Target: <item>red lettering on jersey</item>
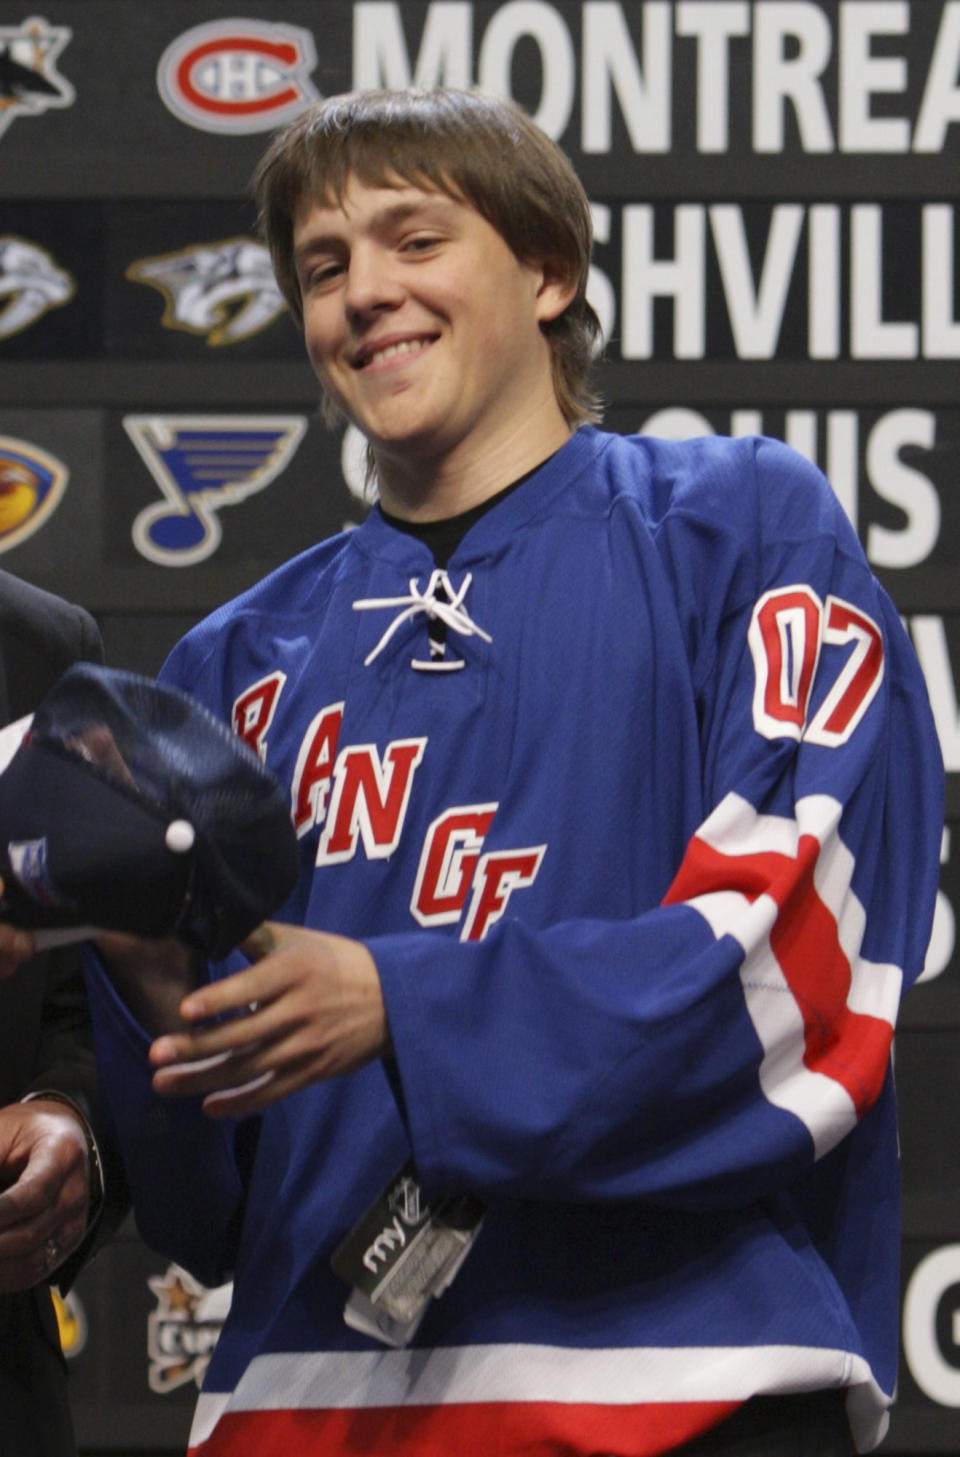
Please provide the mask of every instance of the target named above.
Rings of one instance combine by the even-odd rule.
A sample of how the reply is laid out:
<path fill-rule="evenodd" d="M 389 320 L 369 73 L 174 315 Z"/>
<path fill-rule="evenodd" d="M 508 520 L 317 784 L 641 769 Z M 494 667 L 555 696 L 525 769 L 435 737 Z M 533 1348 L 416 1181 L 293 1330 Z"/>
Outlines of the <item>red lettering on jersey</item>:
<path fill-rule="evenodd" d="M 826 605 L 825 643 L 841 646 L 852 645 L 852 650 L 804 736 L 807 741 L 832 746 L 844 743 L 859 723 L 878 690 L 884 676 L 884 646 L 881 632 L 874 621 L 852 604 L 829 595 Z"/>
<path fill-rule="evenodd" d="M 497 808 L 496 803 L 451 808 L 432 822 L 425 837 L 411 903 L 411 911 L 418 923 L 425 926 L 455 923 L 462 913 L 484 839 Z"/>
<path fill-rule="evenodd" d="M 481 940 L 493 924 L 501 918 L 514 891 L 533 883 L 546 850 L 546 845 L 513 851 L 493 851 L 481 857 L 476 870 L 471 904 L 459 938 L 463 941 Z"/>
<path fill-rule="evenodd" d="M 309 726 L 299 749 L 292 785 L 293 822 L 298 836 L 302 836 L 315 825 L 322 824 L 325 817 L 336 760 L 339 734 L 342 723 L 344 704 L 340 702 L 325 707 L 318 712 Z"/>
<path fill-rule="evenodd" d="M 854 605 L 831 595 L 823 606 L 811 588 L 800 584 L 767 592 L 755 607 L 748 634 L 756 675 L 753 709 L 754 727 L 767 738 L 791 737 L 830 747 L 844 743 L 857 727 L 882 682 L 884 670 L 884 642 L 878 624 Z M 821 644 L 851 648 L 810 724 L 806 724 L 815 675 L 820 673 Z"/>
<path fill-rule="evenodd" d="M 232 713 L 232 721 L 235 733 L 264 761 L 266 755 L 266 732 L 272 721 L 286 677 L 284 673 L 277 671 L 263 678 L 244 691 L 234 702 Z"/>
<path fill-rule="evenodd" d="M 756 689 L 754 699 L 754 721 L 758 731 L 771 738 L 789 736 L 799 739 L 806 720 L 810 692 L 819 655 L 820 601 L 808 586 L 798 585 L 792 587 L 772 590 L 762 597 L 755 608 L 748 635 L 756 671 Z"/>
<path fill-rule="evenodd" d="M 317 865 L 335 863 L 351 859 L 356 852 L 358 836 L 362 837 L 368 859 L 387 858 L 398 845 L 409 801 L 413 776 L 425 750 L 426 738 L 395 741 L 388 745 L 381 763 L 374 745 L 360 745 L 344 749 L 338 757 L 334 772 L 334 781 L 326 825 L 318 846 Z"/>

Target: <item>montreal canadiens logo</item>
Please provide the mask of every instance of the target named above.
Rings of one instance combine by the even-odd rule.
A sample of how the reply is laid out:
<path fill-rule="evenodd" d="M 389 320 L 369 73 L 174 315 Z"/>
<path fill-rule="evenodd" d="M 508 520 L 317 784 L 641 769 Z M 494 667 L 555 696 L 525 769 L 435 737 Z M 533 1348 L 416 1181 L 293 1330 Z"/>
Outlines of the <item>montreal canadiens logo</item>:
<path fill-rule="evenodd" d="M 157 81 L 162 101 L 175 116 L 193 127 L 217 133 L 249 133 L 269 130 L 291 119 L 319 96 L 308 76 L 317 63 L 312 34 L 298 27 L 241 19 L 200 24 L 181 35 L 166 49 L 158 64 Z"/>

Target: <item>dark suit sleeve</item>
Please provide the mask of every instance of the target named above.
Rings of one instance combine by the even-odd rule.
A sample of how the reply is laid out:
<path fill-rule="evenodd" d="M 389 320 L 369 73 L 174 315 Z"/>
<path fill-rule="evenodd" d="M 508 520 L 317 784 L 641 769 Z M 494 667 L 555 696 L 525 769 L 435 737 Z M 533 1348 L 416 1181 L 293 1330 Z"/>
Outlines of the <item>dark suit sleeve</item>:
<path fill-rule="evenodd" d="M 66 1289 L 81 1265 L 112 1235 L 129 1208 L 129 1196 L 112 1129 L 99 1095 L 88 1007 L 76 949 L 68 947 L 44 954 L 22 970 L 25 975 L 42 975 L 43 981 L 40 1032 L 30 1084 L 22 1092 L 62 1092 L 82 1110 L 96 1142 L 102 1167 L 104 1195 L 99 1214 L 79 1250 L 57 1274 L 57 1284 Z"/>
<path fill-rule="evenodd" d="M 104 1201 L 98 1218 L 78 1252 L 57 1274 L 57 1283 L 65 1289 L 82 1263 L 112 1234 L 129 1207 L 129 1197 L 107 1116 L 98 1094 L 90 1021 L 77 948 L 68 947 L 39 955 L 17 972 L 24 1000 L 20 1002 L 25 1017 L 36 1029 L 32 1064 L 26 1072 L 26 1084 L 13 1091 L 18 1098 L 30 1092 L 55 1091 L 66 1095 L 84 1112 L 99 1149 L 104 1173 Z M 11 616 L 4 615 L 2 641 L 9 715 L 13 719 L 33 710 L 46 691 L 71 663 L 79 659 L 102 662 L 103 646 L 94 619 L 83 609 L 32 589 L 27 600 L 16 599 Z M 34 1019 L 26 1013 L 34 989 L 40 1002 Z M 29 1041 L 29 1027 L 23 1027 L 23 1036 Z"/>
<path fill-rule="evenodd" d="M 103 649 L 99 632 L 91 615 L 80 606 L 71 604 L 0 572 L 0 707 L 3 723 L 14 721 L 35 710 L 40 700 L 69 666 L 79 659 L 103 662 Z"/>

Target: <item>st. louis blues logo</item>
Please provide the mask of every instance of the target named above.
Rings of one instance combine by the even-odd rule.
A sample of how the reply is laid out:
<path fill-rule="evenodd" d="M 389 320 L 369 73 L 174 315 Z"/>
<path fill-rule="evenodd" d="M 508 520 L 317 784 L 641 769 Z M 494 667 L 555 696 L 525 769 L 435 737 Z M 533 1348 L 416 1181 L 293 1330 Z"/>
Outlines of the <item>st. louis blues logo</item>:
<path fill-rule="evenodd" d="M 0 339 L 8 338 L 33 324 L 47 312 L 68 302 L 75 292 L 75 281 L 71 275 L 58 267 L 48 252 L 32 242 L 10 235 L 0 236 Z"/>
<path fill-rule="evenodd" d="M 144 557 L 163 566 L 188 566 L 208 558 L 218 547 L 222 534 L 217 512 L 263 489 L 281 473 L 293 456 L 306 429 L 305 416 L 153 416 L 133 415 L 124 417 L 124 427 L 165 498 L 139 512 L 131 533 L 136 547 Z"/>
<path fill-rule="evenodd" d="M 234 343 L 252 336 L 272 323 L 286 307 L 275 280 L 268 251 L 262 244 L 246 238 L 235 238 L 205 245 L 199 244 L 171 253 L 137 260 L 126 269 L 127 278 L 150 285 L 162 292 L 166 305 L 162 320 L 164 326 L 206 336 L 207 343 L 214 346 Z"/>
<path fill-rule="evenodd" d="M 18 116 L 36 116 L 51 108 L 70 106 L 76 97 L 73 87 L 56 69 L 56 61 L 73 34 L 69 28 L 48 25 L 45 20 L 36 17 L 25 20 L 20 26 L 0 26 L 0 137 Z"/>
<path fill-rule="evenodd" d="M 0 435 L 0 553 L 17 545 L 39 528 L 56 508 L 64 492 L 69 476 L 67 468 L 53 456 L 28 442 Z"/>
<path fill-rule="evenodd" d="M 179 36 L 164 52 L 158 65 L 157 82 L 162 101 L 173 114 L 191 126 L 211 132 L 248 133 L 270 130 L 289 120 L 319 96 L 308 76 L 317 63 L 312 34 L 302 28 L 245 19 L 231 19 L 200 24 Z"/>

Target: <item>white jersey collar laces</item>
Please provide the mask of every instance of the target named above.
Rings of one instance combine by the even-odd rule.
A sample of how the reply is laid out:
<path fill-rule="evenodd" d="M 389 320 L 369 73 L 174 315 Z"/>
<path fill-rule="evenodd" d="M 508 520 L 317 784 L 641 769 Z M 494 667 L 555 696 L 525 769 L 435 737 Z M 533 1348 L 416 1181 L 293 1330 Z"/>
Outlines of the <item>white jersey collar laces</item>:
<path fill-rule="evenodd" d="M 363 599 L 353 602 L 354 610 L 395 609 L 396 613 L 377 643 L 364 660 L 364 666 L 369 666 L 383 650 L 404 623 L 422 612 L 428 619 L 442 622 L 447 629 L 464 637 L 477 636 L 489 643 L 493 638 L 471 618 L 463 604 L 473 574 L 466 574 L 456 592 L 445 569 L 436 568 L 431 574 L 425 589 L 421 592 L 418 578 L 409 579 L 409 593 L 405 596 Z M 443 642 L 431 639 L 429 660 L 411 659 L 411 666 L 421 671 L 455 671 L 465 666 L 464 660 L 447 659 Z"/>

